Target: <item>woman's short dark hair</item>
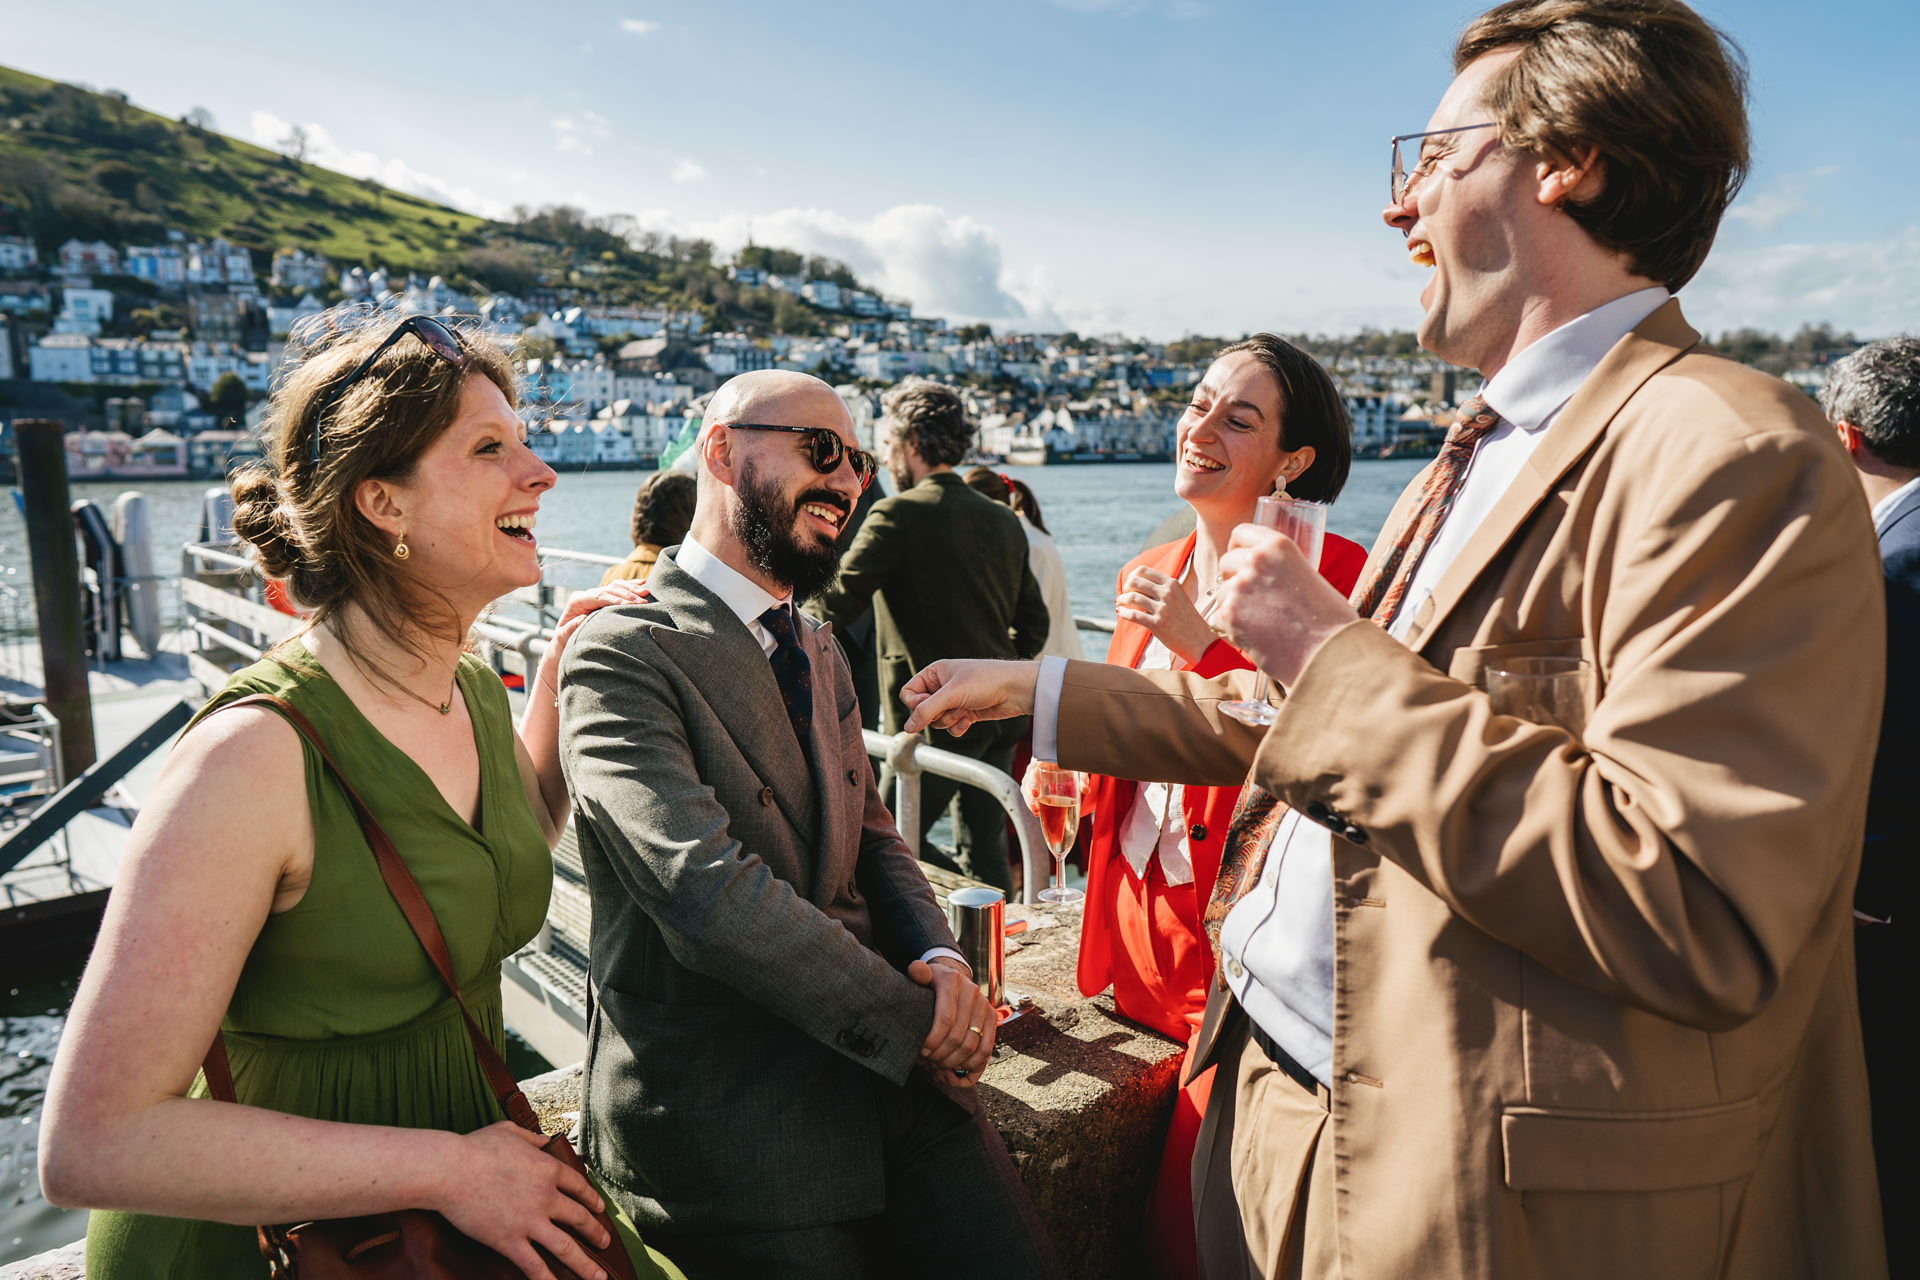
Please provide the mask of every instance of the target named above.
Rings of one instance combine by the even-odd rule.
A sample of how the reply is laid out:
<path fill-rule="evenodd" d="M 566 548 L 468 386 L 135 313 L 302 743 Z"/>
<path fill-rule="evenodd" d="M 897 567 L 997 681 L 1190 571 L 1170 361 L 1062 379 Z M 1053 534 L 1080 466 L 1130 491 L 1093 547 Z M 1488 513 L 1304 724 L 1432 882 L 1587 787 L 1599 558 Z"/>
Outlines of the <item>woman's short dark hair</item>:
<path fill-rule="evenodd" d="M 895 386 L 882 397 L 883 412 L 896 436 L 910 446 L 928 466 L 952 466 L 962 461 L 973 445 L 976 434 L 959 393 L 947 385 L 920 378 L 911 378 Z"/>
<path fill-rule="evenodd" d="M 1632 271 L 1676 291 L 1695 275 L 1713 243 L 1720 219 L 1744 182 L 1750 160 L 1746 70 L 1742 54 L 1729 38 L 1678 0 L 1510 0 L 1483 13 L 1461 34 L 1453 56 L 1456 74 L 1481 56 L 1514 47 L 1521 53 L 1489 81 L 1485 99 L 1507 147 L 1563 162 L 1579 162 L 1591 147 L 1600 155 L 1604 179 L 1599 194 L 1561 207 L 1602 246 L 1626 256 Z"/>
<path fill-rule="evenodd" d="M 1291 497 L 1330 503 L 1338 496 L 1348 477 L 1352 456 L 1352 426 L 1345 400 L 1325 369 L 1312 357 L 1276 334 L 1260 333 L 1223 348 L 1213 359 L 1241 353 L 1251 354 L 1275 379 L 1281 392 L 1280 448 L 1290 451 L 1310 446 L 1316 451 L 1312 464 L 1298 477 L 1288 482 L 1286 489 Z"/>
<path fill-rule="evenodd" d="M 683 543 L 692 521 L 697 496 L 697 481 L 692 475 L 675 470 L 657 471 L 638 490 L 632 515 L 631 536 L 635 546 L 648 545 L 662 549 Z"/>

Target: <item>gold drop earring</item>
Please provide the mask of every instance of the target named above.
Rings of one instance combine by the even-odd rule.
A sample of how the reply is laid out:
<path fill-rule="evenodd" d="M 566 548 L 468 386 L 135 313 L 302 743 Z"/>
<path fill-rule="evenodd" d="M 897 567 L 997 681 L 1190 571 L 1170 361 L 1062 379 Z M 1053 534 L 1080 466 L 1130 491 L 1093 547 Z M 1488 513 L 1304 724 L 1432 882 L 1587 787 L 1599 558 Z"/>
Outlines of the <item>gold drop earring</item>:
<path fill-rule="evenodd" d="M 404 540 L 404 535 L 401 540 L 397 542 L 392 554 L 396 560 L 404 561 L 408 559 L 410 555 L 410 549 Z"/>

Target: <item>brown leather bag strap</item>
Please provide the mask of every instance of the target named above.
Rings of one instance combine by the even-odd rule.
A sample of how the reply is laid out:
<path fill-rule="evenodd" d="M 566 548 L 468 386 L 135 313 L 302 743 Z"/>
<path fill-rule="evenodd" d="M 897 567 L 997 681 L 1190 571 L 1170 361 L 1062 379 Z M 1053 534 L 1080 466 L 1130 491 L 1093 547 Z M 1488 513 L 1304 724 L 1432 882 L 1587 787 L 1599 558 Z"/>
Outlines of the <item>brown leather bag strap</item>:
<path fill-rule="evenodd" d="M 306 717 L 283 698 L 262 693 L 243 697 L 216 708 L 216 712 L 249 705 L 268 706 L 278 712 L 314 748 L 350 801 L 385 885 L 458 1006 L 477 1057 L 491 1089 L 509 1117 L 534 1134 L 545 1133 L 506 1062 L 482 1030 L 467 1005 L 456 980 L 449 950 L 430 906 L 393 844 L 335 763 L 321 737 Z M 231 1074 L 221 1034 L 218 1030 L 203 1065 L 213 1097 L 223 1101 L 233 1101 Z M 226 1097 L 214 1090 L 224 1088 Z"/>

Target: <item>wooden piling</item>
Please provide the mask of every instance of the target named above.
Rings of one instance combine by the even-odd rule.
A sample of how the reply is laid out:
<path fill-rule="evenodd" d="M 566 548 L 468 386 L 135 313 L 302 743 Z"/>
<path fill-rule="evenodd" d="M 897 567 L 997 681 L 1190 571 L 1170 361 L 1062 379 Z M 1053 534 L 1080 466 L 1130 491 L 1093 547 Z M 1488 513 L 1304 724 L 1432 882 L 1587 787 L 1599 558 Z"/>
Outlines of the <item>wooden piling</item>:
<path fill-rule="evenodd" d="M 19 484 L 23 496 L 47 708 L 60 721 L 63 776 L 75 779 L 96 761 L 96 751 L 83 632 L 80 566 L 72 521 L 62 422 L 25 419 L 13 423 Z"/>

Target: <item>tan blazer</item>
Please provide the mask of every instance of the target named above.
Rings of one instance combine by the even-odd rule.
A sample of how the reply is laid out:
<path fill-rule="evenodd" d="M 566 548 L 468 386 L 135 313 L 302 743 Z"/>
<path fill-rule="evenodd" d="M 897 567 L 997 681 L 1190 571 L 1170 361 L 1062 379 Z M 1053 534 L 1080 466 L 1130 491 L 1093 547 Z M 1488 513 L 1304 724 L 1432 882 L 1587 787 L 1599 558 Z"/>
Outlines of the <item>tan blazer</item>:
<path fill-rule="evenodd" d="M 1060 709 L 1062 764 L 1125 776 L 1226 785 L 1247 769 L 1283 800 L 1349 833 L 1333 840 L 1336 982 L 1331 1117 L 1316 1158 L 1334 1160 L 1337 1194 L 1310 1202 L 1304 1230 L 1335 1233 L 1345 1277 L 1872 1277 L 1885 1275 L 1854 981 L 1850 911 L 1883 679 L 1882 597 L 1867 505 L 1835 438 L 1801 391 L 1706 351 L 1670 302 L 1616 346 L 1557 419 L 1522 473 L 1440 580 L 1402 647 L 1369 622 L 1342 629 L 1307 666 L 1264 740 L 1216 711 L 1246 683 L 1071 663 Z M 1584 655 L 1599 677 L 1583 748 L 1558 730 L 1495 721 L 1477 683 L 1489 662 L 1523 653 Z M 1203 1034 L 1206 1059 L 1230 1004 L 1217 995 Z M 1400 525 L 1417 481 L 1385 525 Z"/>

